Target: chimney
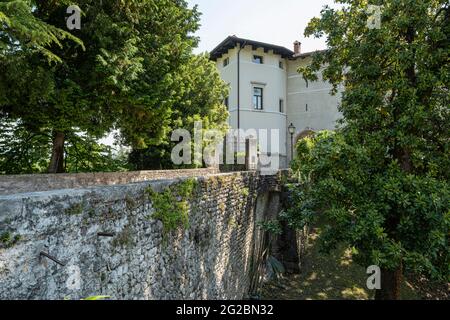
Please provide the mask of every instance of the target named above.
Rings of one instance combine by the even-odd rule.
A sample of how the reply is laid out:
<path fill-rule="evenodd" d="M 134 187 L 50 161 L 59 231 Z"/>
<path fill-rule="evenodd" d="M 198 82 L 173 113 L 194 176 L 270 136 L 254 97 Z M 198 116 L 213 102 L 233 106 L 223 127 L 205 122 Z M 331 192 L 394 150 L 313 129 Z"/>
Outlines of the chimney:
<path fill-rule="evenodd" d="M 294 44 L 294 54 L 296 55 L 301 54 L 301 42 L 297 41 L 295 41 Z"/>

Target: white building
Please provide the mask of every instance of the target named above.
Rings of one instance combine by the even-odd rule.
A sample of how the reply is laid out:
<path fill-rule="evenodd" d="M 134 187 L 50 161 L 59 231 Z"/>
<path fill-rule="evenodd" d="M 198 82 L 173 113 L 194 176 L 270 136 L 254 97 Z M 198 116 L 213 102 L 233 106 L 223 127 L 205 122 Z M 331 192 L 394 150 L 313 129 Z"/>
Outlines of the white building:
<path fill-rule="evenodd" d="M 288 131 L 288 127 L 291 123 L 297 128 L 294 137 L 294 145 L 299 134 L 307 130 L 315 130 L 334 129 L 337 120 L 340 116 L 337 108 L 340 100 L 340 95 L 334 96 L 330 95 L 331 87 L 329 83 L 321 81 L 319 76 L 319 81 L 307 83 L 297 71 L 298 67 L 311 63 L 313 52 L 307 53 L 301 53 L 301 45 L 297 40 L 294 44 L 294 51 L 279 46 L 241 38 L 229 36 L 211 52 L 211 59 L 215 61 L 223 80 L 230 85 L 230 94 L 226 101 L 230 114 L 229 123 L 232 128 L 245 130 L 254 129 L 278 129 L 280 134 L 279 143 L 280 166 L 285 168 L 291 159 L 291 137 Z"/>

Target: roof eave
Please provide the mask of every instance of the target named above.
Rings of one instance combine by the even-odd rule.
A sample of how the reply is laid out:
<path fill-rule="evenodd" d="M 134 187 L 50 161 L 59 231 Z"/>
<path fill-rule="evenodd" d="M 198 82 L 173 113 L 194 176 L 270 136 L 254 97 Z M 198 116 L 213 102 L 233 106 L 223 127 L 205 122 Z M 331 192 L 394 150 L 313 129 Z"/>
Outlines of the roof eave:
<path fill-rule="evenodd" d="M 291 58 L 295 53 L 286 48 L 279 46 L 246 39 L 240 38 L 233 36 L 229 36 L 223 41 L 215 48 L 211 51 L 210 56 L 211 60 L 217 61 L 222 55 L 227 53 L 229 49 L 231 49 L 237 46 L 237 44 L 244 45 L 244 44 L 249 45 L 255 50 L 258 48 L 263 48 L 265 53 L 266 52 L 272 51 L 276 54 L 278 54 L 284 58 Z"/>

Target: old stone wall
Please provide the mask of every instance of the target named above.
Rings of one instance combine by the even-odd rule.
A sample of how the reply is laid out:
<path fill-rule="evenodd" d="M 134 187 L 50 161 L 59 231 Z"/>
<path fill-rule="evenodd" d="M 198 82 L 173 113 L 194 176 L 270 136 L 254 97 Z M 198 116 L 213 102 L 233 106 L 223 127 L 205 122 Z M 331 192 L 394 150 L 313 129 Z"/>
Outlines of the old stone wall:
<path fill-rule="evenodd" d="M 0 299 L 79 299 L 95 295 L 107 295 L 115 299 L 238 299 L 245 298 L 249 290 L 255 243 L 256 218 L 255 207 L 257 195 L 266 192 L 279 192 L 281 174 L 274 176 L 261 176 L 255 172 L 225 174 L 213 174 L 203 177 L 156 181 L 145 181 L 119 185 L 101 186 L 79 189 L 68 189 L 0 195 Z M 187 221 L 182 220 L 185 212 Z"/>
<path fill-rule="evenodd" d="M 76 188 L 83 188 L 101 185 L 120 185 L 138 182 L 171 179 L 187 177 L 196 177 L 219 173 L 219 169 L 215 167 L 208 168 L 181 170 L 165 170 L 143 171 L 124 172 L 102 173 L 59 174 L 44 174 L 6 175 L 0 176 L 0 195 L 40 191 Z"/>

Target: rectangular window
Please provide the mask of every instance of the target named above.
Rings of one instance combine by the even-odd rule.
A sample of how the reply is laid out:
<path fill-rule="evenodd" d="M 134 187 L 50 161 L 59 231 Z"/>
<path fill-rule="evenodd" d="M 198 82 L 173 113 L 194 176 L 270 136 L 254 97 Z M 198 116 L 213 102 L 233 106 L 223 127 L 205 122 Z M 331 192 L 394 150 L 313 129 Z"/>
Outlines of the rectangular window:
<path fill-rule="evenodd" d="M 308 104 L 306 104 L 306 108 L 305 109 L 307 113 L 309 110 Z"/>
<path fill-rule="evenodd" d="M 279 111 L 280 113 L 284 113 L 284 101 L 285 100 L 281 99 L 279 101 Z"/>
<path fill-rule="evenodd" d="M 284 65 L 282 61 L 279 61 L 279 67 L 280 69 L 284 69 Z"/>
<path fill-rule="evenodd" d="M 223 62 L 223 67 L 227 67 L 225 66 L 229 65 L 229 58 L 225 58 Z"/>
<path fill-rule="evenodd" d="M 258 87 L 254 87 L 253 90 L 253 103 L 254 109 L 259 110 L 263 110 L 263 88 Z"/>
<path fill-rule="evenodd" d="M 263 64 L 263 57 L 258 55 L 254 55 L 253 58 L 253 63 L 262 64 Z"/>

